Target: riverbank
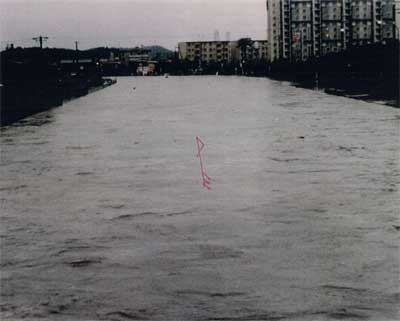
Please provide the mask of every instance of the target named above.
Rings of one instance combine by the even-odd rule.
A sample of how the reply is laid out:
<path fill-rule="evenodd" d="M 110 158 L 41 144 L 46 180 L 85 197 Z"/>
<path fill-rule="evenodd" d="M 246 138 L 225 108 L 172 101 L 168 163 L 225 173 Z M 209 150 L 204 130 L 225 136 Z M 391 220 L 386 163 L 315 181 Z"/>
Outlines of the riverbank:
<path fill-rule="evenodd" d="M 61 106 L 67 101 L 87 95 L 95 91 L 103 89 L 116 83 L 116 80 L 108 79 L 102 79 L 93 86 L 89 86 L 86 81 L 69 82 L 66 86 L 62 84 L 58 86 L 45 85 L 19 86 L 15 86 L 5 85 L 1 86 L 1 112 L 0 125 L 3 126 L 11 124 L 16 121 L 42 111 Z"/>
<path fill-rule="evenodd" d="M 307 88 L 317 88 L 326 92 L 326 93 L 371 102 L 376 102 L 394 107 L 400 107 L 400 90 L 399 73 L 400 41 L 388 41 L 386 44 L 380 43 L 367 45 L 360 47 L 351 47 L 344 51 L 338 53 L 334 53 L 318 58 L 314 58 L 301 62 L 297 61 L 291 62 L 286 60 L 276 61 L 269 66 L 267 75 L 274 79 L 289 81 L 296 86 Z"/>
<path fill-rule="evenodd" d="M 94 91 L 111 85 L 116 82 L 108 78 L 104 78 L 99 63 L 94 59 L 62 59 L 47 50 L 42 50 L 39 48 L 32 48 L 27 50 L 8 50 L 1 52 L 1 85 L 0 90 L 1 102 L 0 125 L 6 125 L 25 117 L 54 107 L 61 106 L 64 102 L 75 98 L 84 96 Z"/>
<path fill-rule="evenodd" d="M 292 85 L 296 87 L 321 91 L 331 95 L 344 97 L 388 106 L 396 108 L 400 108 L 400 97 L 395 97 L 395 88 L 389 88 L 396 84 L 396 79 L 391 79 L 390 84 L 384 85 L 379 80 L 379 74 L 373 75 L 368 78 L 362 77 L 352 74 L 343 74 L 331 76 L 329 75 L 321 75 L 316 73 L 307 77 L 298 77 L 291 75 L 286 77 L 281 75 L 277 77 L 269 76 L 271 79 L 287 81 Z"/>

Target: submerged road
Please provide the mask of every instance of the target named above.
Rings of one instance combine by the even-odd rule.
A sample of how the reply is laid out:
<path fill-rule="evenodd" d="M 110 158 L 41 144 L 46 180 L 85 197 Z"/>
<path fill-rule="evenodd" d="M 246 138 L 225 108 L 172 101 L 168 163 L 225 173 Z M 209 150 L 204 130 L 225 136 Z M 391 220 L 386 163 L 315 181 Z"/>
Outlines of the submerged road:
<path fill-rule="evenodd" d="M 36 115 L 1 130 L 1 320 L 92 320 L 399 320 L 399 185 L 400 181 L 399 138 L 400 111 L 396 109 L 292 87 L 285 83 L 265 79 L 230 77 L 204 77 L 134 78 L 119 78 L 116 85 L 70 102 L 59 108 Z M 196 136 L 204 143 L 201 159 L 211 190 L 205 188 L 199 162 Z"/>

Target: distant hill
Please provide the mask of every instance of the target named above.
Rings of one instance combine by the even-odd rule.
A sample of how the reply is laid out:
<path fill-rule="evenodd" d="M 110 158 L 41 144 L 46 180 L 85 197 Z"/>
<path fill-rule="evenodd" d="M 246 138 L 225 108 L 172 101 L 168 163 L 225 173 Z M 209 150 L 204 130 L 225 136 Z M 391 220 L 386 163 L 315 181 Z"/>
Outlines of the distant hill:
<path fill-rule="evenodd" d="M 147 46 L 143 48 L 151 50 L 151 58 L 157 60 L 163 60 L 172 58 L 174 56 L 174 52 L 161 46 L 155 45 L 151 46 Z"/>

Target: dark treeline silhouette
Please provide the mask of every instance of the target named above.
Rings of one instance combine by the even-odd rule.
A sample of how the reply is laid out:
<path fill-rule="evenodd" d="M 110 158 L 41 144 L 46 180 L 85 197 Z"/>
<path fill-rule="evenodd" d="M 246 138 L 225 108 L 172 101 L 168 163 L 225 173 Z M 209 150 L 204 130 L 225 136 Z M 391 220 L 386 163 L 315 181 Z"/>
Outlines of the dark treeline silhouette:
<path fill-rule="evenodd" d="M 110 58 L 110 54 L 111 52 L 118 56 L 119 53 L 128 49 L 129 48 L 104 47 L 100 47 L 77 51 L 73 49 L 55 48 L 45 48 L 41 49 L 37 47 L 27 48 L 23 48 L 19 47 L 15 48 L 11 47 L 1 53 L 2 59 L 7 60 L 7 59 L 22 60 L 34 60 L 46 57 L 48 63 L 53 63 L 58 62 L 63 59 L 75 59 L 79 56 L 79 59 L 92 59 L 97 61 L 101 59 L 106 59 Z M 142 48 L 150 50 L 151 59 L 159 60 L 163 60 L 172 58 L 174 54 L 173 52 L 160 46 L 148 46 Z"/>
<path fill-rule="evenodd" d="M 1 107 L 0 121 L 2 125 L 11 123 L 28 115 L 53 107 L 61 105 L 64 100 L 86 95 L 89 91 L 114 83 L 108 79 L 103 79 L 104 76 L 122 76 L 135 74 L 139 63 L 129 63 L 123 62 L 107 63 L 111 56 L 118 57 L 123 56 L 132 49 L 128 48 L 117 48 L 101 47 L 84 50 L 77 50 L 58 48 L 24 48 L 11 46 L 0 54 L 1 64 L 0 82 Z M 173 57 L 173 52 L 159 46 L 139 47 L 149 53 L 149 58 L 156 61 L 164 61 Z"/>
<path fill-rule="evenodd" d="M 85 95 L 93 88 L 101 87 L 109 83 L 104 81 L 98 63 L 94 60 L 81 60 L 87 58 L 91 58 L 92 52 L 79 52 L 79 54 L 74 50 L 63 49 L 17 48 L 11 48 L 1 53 L 1 116 L 0 121 L 2 125 L 11 123 L 24 117 L 62 104 L 64 100 Z M 101 56 L 101 50 L 92 54 Z M 60 62 L 66 60 L 65 65 Z"/>
<path fill-rule="evenodd" d="M 385 44 L 373 44 L 360 47 L 354 47 L 339 53 L 333 53 L 317 59 L 310 59 L 304 62 L 291 63 L 283 60 L 275 62 L 268 67 L 268 75 L 273 78 L 277 79 L 290 81 L 301 86 L 311 88 L 319 87 L 325 89 L 328 93 L 340 94 L 357 98 L 361 98 L 369 100 L 381 100 L 392 101 L 391 104 L 395 105 L 399 103 L 399 62 L 400 58 L 399 49 L 399 42 L 392 41 Z"/>
<path fill-rule="evenodd" d="M 167 61 L 161 62 L 158 67 L 161 73 L 166 73 L 174 75 L 214 75 L 218 73 L 220 75 L 235 75 L 258 76 L 267 76 L 268 64 L 266 60 L 254 60 L 245 62 L 241 64 L 233 62 L 227 63 L 215 62 L 203 63 L 205 62 L 173 59 Z"/>

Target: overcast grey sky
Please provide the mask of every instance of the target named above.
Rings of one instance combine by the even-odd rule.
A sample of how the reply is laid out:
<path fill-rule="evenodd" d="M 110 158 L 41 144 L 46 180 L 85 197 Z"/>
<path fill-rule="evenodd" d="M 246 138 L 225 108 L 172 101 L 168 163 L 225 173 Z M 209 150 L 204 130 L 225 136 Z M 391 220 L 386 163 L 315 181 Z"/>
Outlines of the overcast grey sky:
<path fill-rule="evenodd" d="M 75 39 L 79 41 L 81 50 L 98 46 L 113 46 L 130 47 L 138 45 L 150 45 L 157 44 L 173 49 L 179 41 L 200 40 L 213 40 L 215 30 L 219 30 L 221 40 L 226 39 L 226 33 L 230 31 L 232 40 L 249 35 L 254 39 L 266 39 L 266 17 L 265 0 L 106 0 L 0 0 L 0 36 L 2 49 L 8 43 L 12 42 L 18 46 L 30 46 L 34 45 L 32 37 L 40 35 L 49 36 L 48 47 L 66 47 L 73 48 Z"/>

